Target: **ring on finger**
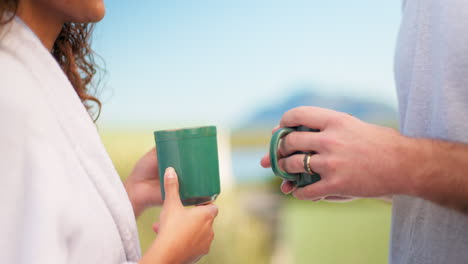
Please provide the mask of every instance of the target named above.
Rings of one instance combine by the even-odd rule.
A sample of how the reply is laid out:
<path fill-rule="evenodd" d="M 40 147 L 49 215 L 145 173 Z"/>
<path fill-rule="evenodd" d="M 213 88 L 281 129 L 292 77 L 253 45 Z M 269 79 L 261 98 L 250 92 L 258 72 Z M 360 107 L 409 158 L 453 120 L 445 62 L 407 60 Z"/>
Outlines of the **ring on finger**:
<path fill-rule="evenodd" d="M 304 162 L 304 169 L 305 173 L 312 175 L 312 174 L 316 174 L 312 169 L 310 165 L 310 159 L 313 154 L 311 153 L 306 153 L 304 157 L 303 164 Z"/>

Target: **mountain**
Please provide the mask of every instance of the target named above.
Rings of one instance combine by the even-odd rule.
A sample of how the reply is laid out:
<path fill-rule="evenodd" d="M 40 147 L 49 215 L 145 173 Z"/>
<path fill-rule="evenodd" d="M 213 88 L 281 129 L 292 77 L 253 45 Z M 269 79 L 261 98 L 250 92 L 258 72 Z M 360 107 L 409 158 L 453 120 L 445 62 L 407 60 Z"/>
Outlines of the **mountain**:
<path fill-rule="evenodd" d="M 309 89 L 302 89 L 293 93 L 282 102 L 260 109 L 238 127 L 237 131 L 254 130 L 262 129 L 266 128 L 270 129 L 279 123 L 281 116 L 287 111 L 293 108 L 301 106 L 314 106 L 332 109 L 338 111 L 349 113 L 358 118 L 371 123 L 396 126 L 397 122 L 397 111 L 391 107 L 384 104 L 371 101 L 367 99 L 359 98 L 320 95 L 311 88 Z"/>

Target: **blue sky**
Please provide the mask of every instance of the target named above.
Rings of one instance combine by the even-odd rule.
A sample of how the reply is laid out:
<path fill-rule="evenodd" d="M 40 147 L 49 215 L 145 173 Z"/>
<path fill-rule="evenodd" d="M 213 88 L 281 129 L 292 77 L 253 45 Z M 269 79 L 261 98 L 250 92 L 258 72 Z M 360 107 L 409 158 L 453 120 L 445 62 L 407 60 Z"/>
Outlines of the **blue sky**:
<path fill-rule="evenodd" d="M 333 0 L 322 1 L 306 0 L 244 0 L 228 1 L 212 0 L 130 1 L 116 0 L 106 2 L 107 14 L 103 21 L 98 24 L 94 36 L 94 48 L 105 60 L 107 73 L 101 98 L 105 102 L 100 123 L 151 126 L 165 124 L 175 126 L 209 124 L 233 126 L 260 107 L 277 103 L 296 86 L 309 84 L 319 87 L 319 92 L 332 95 L 364 97 L 397 107 L 393 79 L 393 55 L 400 17 L 400 1 L 355 0 L 351 1 Z"/>

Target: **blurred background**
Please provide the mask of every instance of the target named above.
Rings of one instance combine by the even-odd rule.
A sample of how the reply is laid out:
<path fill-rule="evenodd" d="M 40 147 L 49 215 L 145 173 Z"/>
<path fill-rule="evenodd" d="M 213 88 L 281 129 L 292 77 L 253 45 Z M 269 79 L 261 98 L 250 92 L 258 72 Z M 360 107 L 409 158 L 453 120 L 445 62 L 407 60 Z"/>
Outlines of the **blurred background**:
<path fill-rule="evenodd" d="M 122 178 L 128 175 L 136 161 L 154 145 L 153 130 L 216 124 L 219 130 L 219 148 L 222 189 L 218 202 L 220 213 L 215 224 L 215 237 L 210 254 L 202 259 L 201 263 L 387 263 L 391 210 L 391 204 L 376 200 L 360 200 L 347 203 L 336 203 L 299 201 L 278 191 L 280 182 L 269 169 L 262 169 L 258 163 L 267 150 L 272 128 L 277 124 L 285 111 L 301 105 L 320 106 L 350 113 L 366 121 L 397 128 L 396 97 L 393 81 L 393 56 L 400 16 L 400 1 L 355 0 L 351 1 L 278 0 L 194 1 L 182 0 L 160 1 L 106 1 L 107 11 L 105 19 L 97 25 L 92 46 L 103 59 L 105 72 L 98 92 L 104 106 L 98 124 L 103 141 Z M 159 208 L 155 208 L 145 213 L 138 221 L 142 250 L 145 251 L 155 236 L 150 226 L 158 219 Z"/>

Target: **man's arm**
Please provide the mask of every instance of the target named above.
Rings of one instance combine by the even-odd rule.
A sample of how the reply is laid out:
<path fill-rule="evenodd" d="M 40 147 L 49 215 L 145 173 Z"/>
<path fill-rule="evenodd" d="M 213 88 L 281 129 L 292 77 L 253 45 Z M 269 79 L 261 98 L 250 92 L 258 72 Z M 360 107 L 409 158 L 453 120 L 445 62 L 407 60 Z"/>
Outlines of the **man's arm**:
<path fill-rule="evenodd" d="M 414 182 L 414 187 L 409 194 L 413 195 L 462 212 L 468 214 L 468 144 L 428 139 L 409 139 L 413 141 L 412 147 L 414 148 L 412 152 L 413 157 L 409 157 L 414 160 L 414 165 L 408 169 Z"/>
<path fill-rule="evenodd" d="M 281 120 L 280 127 L 293 127 L 301 125 L 320 130 L 317 132 L 292 132 L 284 137 L 279 150 L 282 157 L 279 162 L 282 169 L 290 173 L 304 173 L 304 154 L 293 154 L 299 151 L 316 153 L 310 157 L 310 168 L 321 175 L 322 179 L 318 182 L 293 191 L 293 195 L 299 199 L 314 200 L 329 196 L 362 197 L 378 197 L 396 195 L 407 195 L 416 196 L 468 214 L 468 144 L 449 142 L 437 140 L 406 137 L 393 129 L 366 123 L 347 114 L 316 107 L 299 107 L 286 112 Z M 281 188 L 284 193 L 292 192 L 293 188 L 290 183 L 284 183 Z M 262 166 L 270 167 L 268 154 L 261 161 Z"/>

